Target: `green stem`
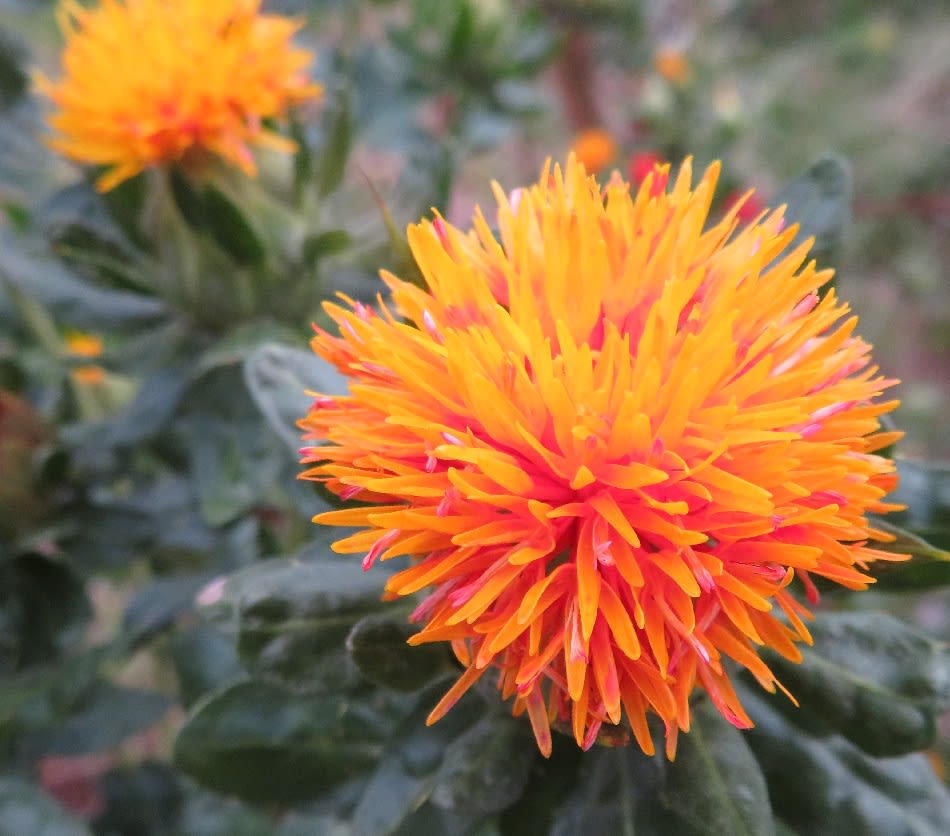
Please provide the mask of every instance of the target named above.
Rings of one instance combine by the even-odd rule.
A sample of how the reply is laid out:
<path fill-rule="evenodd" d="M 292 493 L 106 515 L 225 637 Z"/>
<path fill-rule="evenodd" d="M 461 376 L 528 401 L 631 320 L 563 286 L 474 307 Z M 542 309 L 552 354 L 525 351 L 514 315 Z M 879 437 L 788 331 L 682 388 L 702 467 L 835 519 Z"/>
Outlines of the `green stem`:
<path fill-rule="evenodd" d="M 635 836 L 633 788 L 628 764 L 626 763 L 627 749 L 619 746 L 615 751 L 620 761 L 618 770 L 619 774 L 622 830 L 623 836 Z"/>

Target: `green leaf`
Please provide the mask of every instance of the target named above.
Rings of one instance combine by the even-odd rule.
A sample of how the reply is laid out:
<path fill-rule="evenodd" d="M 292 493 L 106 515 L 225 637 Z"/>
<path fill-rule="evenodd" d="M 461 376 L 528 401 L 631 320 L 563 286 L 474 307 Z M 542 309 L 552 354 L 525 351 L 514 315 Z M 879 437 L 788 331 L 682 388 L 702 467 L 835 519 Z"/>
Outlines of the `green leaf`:
<path fill-rule="evenodd" d="M 103 421 L 72 425 L 62 430 L 62 437 L 74 449 L 92 449 L 99 451 L 110 448 L 118 448 L 135 446 L 157 435 L 166 428 L 175 415 L 188 388 L 191 366 L 182 353 L 169 359 L 161 369 L 145 377 L 139 389 L 122 411 Z"/>
<path fill-rule="evenodd" d="M 529 810 L 545 798 L 552 798 L 552 810 L 548 812 L 553 822 L 550 832 L 559 836 L 576 833 L 606 833 L 622 836 L 650 836 L 671 831 L 656 827 L 648 816 L 659 808 L 654 799 L 661 785 L 662 763 L 660 757 L 648 757 L 636 746 L 610 748 L 599 746 L 578 754 L 575 742 L 565 738 L 562 746 L 555 745 L 551 761 L 538 764 L 543 778 L 533 777 L 526 791 Z M 537 787 L 538 780 L 550 781 L 563 788 L 558 797 Z M 506 814 L 503 819 L 504 836 L 520 836 L 522 831 L 511 828 L 511 821 Z M 549 836 L 548 830 L 532 829 L 528 833 Z M 574 751 L 569 753 L 558 752 L 569 747 Z"/>
<path fill-rule="evenodd" d="M 0 679 L 0 728 L 16 724 L 18 720 L 24 721 L 22 725 L 34 731 L 47 729 L 60 722 L 69 711 L 81 707 L 84 698 L 98 686 L 98 671 L 118 655 L 118 643 L 75 653 L 61 660 L 31 667 L 23 671 L 7 675 Z"/>
<path fill-rule="evenodd" d="M 239 325 L 231 330 L 202 353 L 195 366 L 192 378 L 196 379 L 215 369 L 244 362 L 266 344 L 292 342 L 299 335 L 295 330 L 266 319 L 257 319 Z"/>
<path fill-rule="evenodd" d="M 265 431 L 260 415 L 243 383 L 241 366 L 221 366 L 203 377 L 190 393 L 178 422 L 188 454 L 190 473 L 203 518 L 213 527 L 232 522 L 273 498 L 286 473 L 289 462 L 286 452 L 273 435 Z"/>
<path fill-rule="evenodd" d="M 195 230 L 204 230 L 206 226 L 206 208 L 200 193 L 183 173 L 174 167 L 169 174 L 169 183 L 171 195 L 176 207 L 187 224 Z"/>
<path fill-rule="evenodd" d="M 353 815 L 353 826 L 357 833 L 378 836 L 389 836 L 412 811 L 423 805 L 431 792 L 432 775 L 414 775 L 407 771 L 397 756 L 384 755 L 369 782 L 365 792 Z"/>
<path fill-rule="evenodd" d="M 157 578 L 141 586 L 129 601 L 123 614 L 122 627 L 133 641 L 140 641 L 166 629 L 180 616 L 192 609 L 195 595 L 210 579 L 210 574 L 206 573 L 183 573 Z"/>
<path fill-rule="evenodd" d="M 0 783 L 0 833 L 12 836 L 90 836 L 90 831 L 77 819 L 69 815 L 51 798 L 35 786 L 25 781 L 14 778 L 1 778 Z"/>
<path fill-rule="evenodd" d="M 313 173 L 314 161 L 313 154 L 304 125 L 298 120 L 294 114 L 290 113 L 288 117 L 289 134 L 297 146 L 293 157 L 294 169 L 293 188 L 295 201 L 299 206 L 306 186 Z"/>
<path fill-rule="evenodd" d="M 925 756 L 914 755 L 892 758 L 874 758 L 838 735 L 812 735 L 793 720 L 794 714 L 786 714 L 783 696 L 772 697 L 761 691 L 741 687 L 741 699 L 756 726 L 745 734 L 766 776 L 771 802 L 776 814 L 798 836 L 826 836 L 830 834 L 860 834 L 864 836 L 893 836 L 897 834 L 917 834 L 933 836 L 950 832 L 950 791 L 940 782 Z"/>
<path fill-rule="evenodd" d="M 8 667 L 18 669 L 58 658 L 78 648 L 92 611 L 82 580 L 69 565 L 35 554 L 27 554 L 0 563 L 0 621 L 3 637 L 0 671 Z"/>
<path fill-rule="evenodd" d="M 499 815 L 499 828 L 502 836 L 549 836 L 560 806 L 578 784 L 578 766 L 591 756 L 575 746 L 564 745 L 554 747 L 550 758 L 535 758 L 529 774 L 528 782 L 517 801 Z"/>
<path fill-rule="evenodd" d="M 211 237 L 240 264 L 252 267 L 262 265 L 266 258 L 267 251 L 263 241 L 252 225 L 243 211 L 229 196 L 209 182 L 203 189 L 203 202 L 205 210 L 205 223 Z"/>
<path fill-rule="evenodd" d="M 54 318 L 76 328 L 95 330 L 101 329 L 135 331 L 166 316 L 167 309 L 163 302 L 148 295 L 99 287 L 65 269 L 60 261 L 45 251 L 26 251 L 23 241 L 12 236 L 8 230 L 0 227 L 0 279 L 4 279 L 48 310 Z"/>
<path fill-rule="evenodd" d="M 804 651 L 802 664 L 795 664 L 770 653 L 769 662 L 778 677 L 801 704 L 801 710 L 815 727 L 838 732 L 868 753 L 877 756 L 896 756 L 926 748 L 936 739 L 936 718 L 950 703 L 950 652 L 945 644 L 936 642 L 887 615 L 874 613 L 842 613 L 822 613 L 810 628 L 815 640 L 814 647 Z"/>
<path fill-rule="evenodd" d="M 245 362 L 244 375 L 247 387 L 258 408 L 277 435 L 296 453 L 301 445 L 301 433 L 295 424 L 307 414 L 313 397 L 307 392 L 318 392 L 322 394 L 341 394 L 347 391 L 346 379 L 331 365 L 310 351 L 274 343 L 267 343 L 254 350 Z"/>
<path fill-rule="evenodd" d="M 144 264 L 139 258 L 128 237 L 109 212 L 103 197 L 90 183 L 81 182 L 59 190 L 42 203 L 35 213 L 35 222 L 49 242 L 52 250 L 67 260 L 73 261 L 79 269 L 87 264 L 91 269 L 86 272 L 112 286 L 123 286 L 130 291 L 152 293 L 154 289 L 145 273 Z"/>
<path fill-rule="evenodd" d="M 301 260 L 304 266 L 311 268 L 315 267 L 323 257 L 345 250 L 351 243 L 352 239 L 348 232 L 342 229 L 334 229 L 308 236 L 303 243 L 301 251 Z"/>
<path fill-rule="evenodd" d="M 23 67 L 28 57 L 23 44 L 6 29 L 0 29 L 0 110 L 7 108 L 25 92 L 29 78 Z"/>
<path fill-rule="evenodd" d="M 785 216 L 789 223 L 799 223 L 799 230 L 789 249 L 796 247 L 810 237 L 815 238 L 810 255 L 822 262 L 838 248 L 851 217 L 852 181 L 849 163 L 840 157 L 830 156 L 816 161 L 798 177 L 786 184 L 771 202 L 772 206 L 787 205 Z"/>
<path fill-rule="evenodd" d="M 363 572 L 359 561 L 351 558 L 325 555 L 325 547 L 311 548 L 294 557 L 269 560 L 236 573 L 201 597 L 212 620 L 237 634 L 239 654 L 243 662 L 256 672 L 279 678 L 294 685 L 326 688 L 340 685 L 340 676 L 345 681 L 352 677 L 343 654 L 345 638 L 356 621 L 380 607 L 379 599 L 385 582 L 380 572 Z"/>
<path fill-rule="evenodd" d="M 350 96 L 348 91 L 342 90 L 337 97 L 335 112 L 328 122 L 326 143 L 322 149 L 318 166 L 318 194 L 322 197 L 335 191 L 342 181 L 353 140 L 353 129 Z"/>
<path fill-rule="evenodd" d="M 446 43 L 445 60 L 447 65 L 463 66 L 467 59 L 467 54 L 472 42 L 472 37 L 475 26 L 475 17 L 473 7 L 467 2 L 458 3 L 458 14 Z"/>
<path fill-rule="evenodd" d="M 901 459 L 896 462 L 900 479 L 898 487 L 889 497 L 889 501 L 906 505 L 906 510 L 888 514 L 887 521 L 901 526 L 936 547 L 942 549 L 950 549 L 950 463 Z"/>
<path fill-rule="evenodd" d="M 259 424 L 250 420 L 232 421 L 217 416 L 195 415 L 188 420 L 190 467 L 203 518 L 209 525 L 218 526 L 233 522 L 264 502 L 282 475 L 285 458 L 273 446 L 271 437 L 262 432 Z"/>
<path fill-rule="evenodd" d="M 183 801 L 184 791 L 179 777 L 169 765 L 146 759 L 142 763 L 117 766 L 104 773 L 98 780 L 99 788 L 105 808 L 96 816 L 95 826 L 98 833 L 121 834 L 147 834 L 160 833 L 171 824 L 177 822 Z"/>
<path fill-rule="evenodd" d="M 352 814 L 352 825 L 355 833 L 388 836 L 403 830 L 402 825 L 428 801 L 435 787 L 436 778 L 447 749 L 453 739 L 470 727 L 485 708 L 478 698 L 470 693 L 464 696 L 448 715 L 431 727 L 425 724 L 426 717 L 444 690 L 443 686 L 437 684 L 420 696 L 413 711 L 399 723 Z"/>
<path fill-rule="evenodd" d="M 657 796 L 657 802 L 662 811 L 663 828 L 680 836 L 704 836 L 711 833 L 734 834 L 738 836 L 774 836 L 775 832 L 767 788 L 762 771 L 741 732 L 724 720 L 712 704 L 703 699 L 692 711 L 690 732 L 679 737 L 676 759 L 667 765 L 665 781 Z"/>
<path fill-rule="evenodd" d="M 4 265 L 0 264 L 0 280 L 7 279 L 0 284 L 15 311 L 32 333 L 33 338 L 41 345 L 45 352 L 54 357 L 58 357 L 64 353 L 64 345 L 52 317 L 45 307 L 31 295 L 16 284 L 8 279 L 5 273 Z"/>
<path fill-rule="evenodd" d="M 154 172 L 146 171 L 127 179 L 107 192 L 99 196 L 114 223 L 118 226 L 129 240 L 141 246 L 145 244 L 142 225 L 142 219 L 148 193 L 154 185 Z"/>
<path fill-rule="evenodd" d="M 459 670 L 445 643 L 435 643 L 412 647 L 407 644 L 408 639 L 420 629 L 403 618 L 385 612 L 364 617 L 354 625 L 346 640 L 346 647 L 351 657 L 365 678 L 378 685 L 400 691 L 411 692 L 419 690 L 449 672 Z"/>
<path fill-rule="evenodd" d="M 538 756 L 530 726 L 524 718 L 516 719 L 507 714 L 498 713 L 486 717 L 455 739 L 447 746 L 442 764 L 436 776 L 431 801 L 440 807 L 470 816 L 488 815 L 500 812 L 517 800 L 527 784 L 532 763 Z"/>
<path fill-rule="evenodd" d="M 874 528 L 888 532 L 895 537 L 894 541 L 874 544 L 875 548 L 890 552 L 911 555 L 909 560 L 897 562 L 880 561 L 873 565 L 872 572 L 876 580 L 875 591 L 901 592 L 932 589 L 950 584 L 950 552 L 940 549 L 918 536 L 886 519 L 873 518 Z"/>
<path fill-rule="evenodd" d="M 416 285 L 425 289 L 426 282 L 412 253 L 405 235 L 399 229 L 389 208 L 371 181 L 367 183 L 377 205 L 384 227 L 391 250 L 391 262 L 393 272 L 402 280 Z"/>
<path fill-rule="evenodd" d="M 233 641 L 212 628 L 203 625 L 184 630 L 177 630 L 170 638 L 168 650 L 178 682 L 178 693 L 181 701 L 187 708 L 206 694 L 238 679 L 243 673 Z"/>
<path fill-rule="evenodd" d="M 344 722 L 349 702 L 339 695 L 301 695 L 273 682 L 249 681 L 234 684 L 208 696 L 193 708 L 175 740 L 174 757 L 179 767 L 205 787 L 259 804 L 290 804 L 318 798 L 333 786 L 369 768 L 379 756 L 381 744 L 358 725 Z"/>

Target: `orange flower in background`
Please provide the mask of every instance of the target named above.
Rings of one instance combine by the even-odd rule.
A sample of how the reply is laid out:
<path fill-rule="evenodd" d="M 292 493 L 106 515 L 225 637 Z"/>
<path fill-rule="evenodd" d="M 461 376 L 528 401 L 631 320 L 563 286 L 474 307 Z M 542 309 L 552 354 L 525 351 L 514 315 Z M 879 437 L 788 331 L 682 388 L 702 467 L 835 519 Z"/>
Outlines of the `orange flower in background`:
<path fill-rule="evenodd" d="M 872 562 L 895 557 L 867 545 L 888 536 L 870 527 L 866 513 L 892 510 L 883 497 L 897 483 L 892 461 L 876 454 L 897 436 L 880 431 L 878 417 L 896 405 L 877 398 L 888 387 L 833 289 L 817 294 L 832 274 L 806 261 L 808 244 L 788 249 L 796 232 L 774 211 L 755 225 L 739 227 L 734 212 L 708 226 L 718 167 L 708 169 L 693 189 L 688 160 L 670 189 L 655 195 L 652 171 L 635 193 L 617 176 L 603 189 L 572 156 L 564 170 L 546 167 L 538 183 L 511 201 L 497 185 L 497 230 L 478 211 L 467 233 L 438 220 L 409 227 L 409 242 L 429 290 L 381 274 L 393 297 L 376 312 L 359 303 L 326 304 L 340 336 L 318 330 L 312 348 L 351 379 L 348 396 L 318 396 L 302 424 L 307 439 L 328 444 L 305 448 L 306 477 L 366 506 L 319 514 L 316 523 L 362 528 L 334 544 L 339 553 L 364 555 L 363 564 L 411 554 L 413 565 L 389 577 L 386 597 L 422 595 L 412 618 L 423 626 L 411 643 L 448 641 L 465 670 L 429 717 L 433 723 L 488 671 L 516 714 L 527 712 L 542 753 L 551 751 L 550 725 L 570 726 L 579 746 L 590 747 L 606 724 L 627 724 L 644 752 L 654 752 L 646 716 L 654 712 L 666 724 L 667 755 L 674 755 L 678 732 L 690 729 L 690 694 L 701 688 L 734 726 L 751 725 L 728 678 L 727 657 L 747 668 L 766 690 L 781 687 L 756 650 L 763 645 L 797 661 L 811 615 L 792 591 L 796 577 L 811 591 L 816 575 L 855 590 L 867 587 Z"/>
<path fill-rule="evenodd" d="M 251 145 L 265 146 L 282 151 L 294 151 L 295 143 L 263 127 L 262 120 L 282 116 L 290 106 L 320 95 L 321 88 L 309 80 L 305 72 L 313 57 L 307 50 L 293 48 L 290 41 L 300 24 L 285 17 L 260 13 L 260 0 L 104 0 L 95 8 L 85 8 L 73 0 L 65 0 L 58 14 L 66 42 L 62 56 L 63 78 L 56 83 L 39 74 L 37 87 L 57 108 L 49 121 L 57 135 L 49 144 L 65 156 L 83 163 L 109 167 L 96 184 L 103 192 L 150 166 L 176 162 L 197 151 L 219 156 L 251 176 L 256 172 Z"/>
<path fill-rule="evenodd" d="M 618 150 L 616 142 L 611 134 L 603 128 L 592 128 L 580 132 L 575 138 L 571 149 L 576 158 L 588 171 L 597 172 L 602 170 L 615 160 Z"/>
<path fill-rule="evenodd" d="M 78 331 L 71 331 L 66 334 L 65 341 L 66 349 L 69 354 L 75 357 L 81 357 L 90 359 L 100 357 L 103 351 L 103 343 L 102 338 L 96 335 Z"/>
<path fill-rule="evenodd" d="M 671 47 L 658 48 L 654 55 L 654 68 L 658 74 L 674 85 L 683 85 L 690 77 L 690 65 L 685 55 L 681 50 Z"/>

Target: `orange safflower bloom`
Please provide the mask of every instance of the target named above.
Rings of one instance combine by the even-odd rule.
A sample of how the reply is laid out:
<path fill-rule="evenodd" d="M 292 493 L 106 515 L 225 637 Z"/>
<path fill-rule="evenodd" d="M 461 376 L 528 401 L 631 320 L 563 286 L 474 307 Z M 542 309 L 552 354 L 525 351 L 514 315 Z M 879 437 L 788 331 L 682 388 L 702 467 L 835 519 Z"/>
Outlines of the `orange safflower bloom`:
<path fill-rule="evenodd" d="M 38 73 L 36 85 L 57 107 L 49 122 L 58 135 L 48 143 L 63 155 L 79 162 L 110 167 L 96 184 L 103 192 L 150 166 L 176 162 L 198 151 L 221 157 L 252 176 L 256 169 L 250 146 L 257 145 L 293 152 L 295 143 L 263 127 L 262 120 L 282 116 L 289 106 L 320 95 L 321 87 L 308 80 L 305 71 L 313 57 L 308 51 L 291 47 L 291 38 L 301 24 L 284 17 L 260 13 L 260 0 L 104 0 L 95 8 L 85 8 L 73 0 L 65 0 L 58 13 L 66 44 L 62 56 L 63 78 L 56 83 Z"/>
<path fill-rule="evenodd" d="M 878 417 L 897 404 L 877 397 L 895 382 L 879 376 L 852 318 L 833 290 L 817 295 L 832 273 L 805 262 L 809 244 L 788 249 L 796 231 L 776 210 L 752 226 L 739 227 L 734 211 L 707 227 L 719 166 L 709 168 L 694 189 L 687 160 L 669 190 L 654 196 L 651 172 L 634 195 L 618 175 L 603 189 L 572 156 L 564 170 L 546 167 L 537 184 L 508 198 L 496 185 L 498 235 L 479 211 L 467 233 L 438 219 L 409 227 L 409 241 L 428 290 L 381 273 L 393 297 L 376 312 L 356 302 L 326 305 L 340 336 L 318 330 L 312 348 L 351 379 L 348 396 L 318 396 L 302 424 L 308 439 L 330 443 L 305 449 L 306 477 L 367 506 L 318 514 L 319 523 L 363 528 L 334 544 L 336 552 L 364 554 L 364 564 L 410 554 L 415 563 L 387 580 L 387 598 L 424 594 L 412 617 L 424 626 L 411 643 L 448 641 L 465 670 L 429 717 L 434 722 L 489 670 L 516 713 L 527 712 L 542 753 L 551 752 L 550 724 L 569 726 L 580 746 L 591 747 L 605 724 L 627 724 L 646 753 L 654 752 L 646 717 L 653 712 L 666 724 L 667 755 L 674 755 L 677 732 L 690 729 L 690 694 L 702 688 L 728 720 L 741 729 L 751 724 L 730 682 L 726 657 L 745 667 L 770 692 L 780 685 L 756 651 L 762 645 L 798 661 L 811 614 L 793 593 L 793 578 L 812 590 L 813 575 L 859 590 L 871 583 L 868 565 L 892 556 L 867 545 L 888 536 L 871 528 L 865 513 L 892 510 L 883 497 L 896 483 L 893 463 L 878 452 L 897 435 L 880 431 Z"/>
<path fill-rule="evenodd" d="M 589 171 L 593 173 L 599 172 L 615 160 L 618 150 L 617 144 L 610 132 L 603 128 L 590 128 L 579 133 L 574 139 L 571 150 L 578 160 Z"/>

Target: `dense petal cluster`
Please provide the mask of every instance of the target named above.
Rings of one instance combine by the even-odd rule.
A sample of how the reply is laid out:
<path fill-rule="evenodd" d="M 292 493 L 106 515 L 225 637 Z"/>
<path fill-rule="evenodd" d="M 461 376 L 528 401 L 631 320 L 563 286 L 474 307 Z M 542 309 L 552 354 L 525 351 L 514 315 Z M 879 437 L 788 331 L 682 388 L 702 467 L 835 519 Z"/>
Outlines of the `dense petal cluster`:
<path fill-rule="evenodd" d="M 59 12 L 65 40 L 62 80 L 54 82 L 39 74 L 36 85 L 57 107 L 49 122 L 58 135 L 49 143 L 65 156 L 84 163 L 111 167 L 97 184 L 104 191 L 150 166 L 177 161 L 194 152 L 206 152 L 224 159 L 251 175 L 256 171 L 250 145 L 260 145 L 290 152 L 295 144 L 263 127 L 262 120 L 281 116 L 289 106 L 319 95 L 321 89 L 305 75 L 313 56 L 305 50 L 293 48 L 290 40 L 299 26 L 294 20 L 260 12 L 260 0 L 105 0 L 89 9 L 72 0 L 65 0 Z"/>
<path fill-rule="evenodd" d="M 479 211 L 468 233 L 437 219 L 410 227 L 409 240 L 427 290 L 382 273 L 393 299 L 375 311 L 358 303 L 326 305 L 340 336 L 318 331 L 312 347 L 351 379 L 346 397 L 318 396 L 302 425 L 310 439 L 329 443 L 305 449 L 306 476 L 366 505 L 322 514 L 315 521 L 363 529 L 335 543 L 337 552 L 364 554 L 364 566 L 400 555 L 413 555 L 413 565 L 389 577 L 387 597 L 423 595 L 413 618 L 423 626 L 412 642 L 449 641 L 465 670 L 430 717 L 434 722 L 478 679 L 491 670 L 503 697 L 528 714 L 540 748 L 550 752 L 550 726 L 570 728 L 580 746 L 591 746 L 606 724 L 626 724 L 644 751 L 654 751 L 646 717 L 653 712 L 666 724 L 666 751 L 673 756 L 677 732 L 690 729 L 690 694 L 700 688 L 738 728 L 751 725 L 730 683 L 727 658 L 748 669 L 765 689 L 779 685 L 756 651 L 762 645 L 797 661 L 810 613 L 791 591 L 793 578 L 813 600 L 815 575 L 856 590 L 870 584 L 869 563 L 894 557 L 867 545 L 887 536 L 870 528 L 866 513 L 889 511 L 883 496 L 896 484 L 892 461 L 876 453 L 897 437 L 880 430 L 878 417 L 896 404 L 875 400 L 893 381 L 881 378 L 835 290 L 817 294 L 832 273 L 817 270 L 777 210 L 740 227 L 735 206 L 717 222 L 708 216 L 719 168 L 711 167 L 693 189 L 689 161 L 667 188 L 668 166 L 650 173 L 634 195 L 617 174 L 603 190 L 572 157 L 564 170 L 546 168 L 536 186 L 506 195 L 497 187 L 497 234 Z"/>

